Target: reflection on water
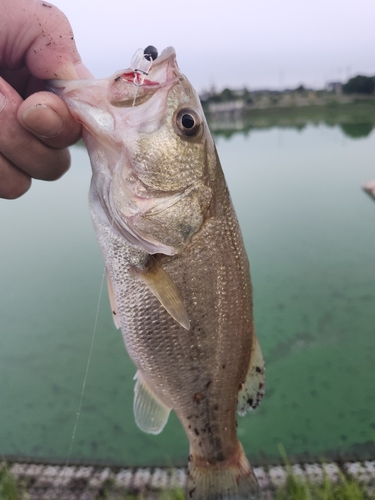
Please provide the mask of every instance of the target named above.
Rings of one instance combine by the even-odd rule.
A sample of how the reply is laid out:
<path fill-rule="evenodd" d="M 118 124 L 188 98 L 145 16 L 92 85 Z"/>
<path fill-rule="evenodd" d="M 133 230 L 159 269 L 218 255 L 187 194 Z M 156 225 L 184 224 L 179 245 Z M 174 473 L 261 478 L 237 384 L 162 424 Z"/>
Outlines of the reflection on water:
<path fill-rule="evenodd" d="M 365 134 L 363 125 L 350 131 L 360 141 L 343 134 L 345 127 L 305 124 L 301 130 L 281 126 L 247 130 L 247 135 L 236 133 L 228 141 L 218 135 L 217 145 L 241 225 L 251 264 L 254 290 L 256 327 L 267 364 L 267 393 L 259 410 L 239 420 L 238 430 L 246 451 L 252 457 L 272 458 L 278 455 L 277 446 L 281 441 L 290 455 L 349 455 L 374 456 L 375 402 L 373 383 L 375 360 L 375 204 L 361 189 L 362 182 L 375 177 L 375 134 Z M 68 453 L 90 347 L 103 269 L 102 261 L 93 232 L 87 206 L 87 193 L 90 177 L 89 163 L 84 148 L 74 147 L 72 170 L 58 183 L 36 183 L 28 194 L 16 202 L 0 201 L 1 258 L 0 263 L 0 402 L 0 454 L 5 455 L 44 457 L 65 461 Z M 173 414 L 161 436 L 143 434 L 135 425 L 132 410 L 134 367 L 127 356 L 120 333 L 114 328 L 107 298 L 104 294 L 99 313 L 98 326 L 82 409 L 72 454 L 73 460 L 100 461 L 135 465 L 185 463 L 188 450 L 185 434 Z"/>
<path fill-rule="evenodd" d="M 275 128 L 289 128 L 301 130 L 310 125 L 325 125 L 331 127 L 339 126 L 345 135 L 352 138 L 367 137 L 375 126 L 375 110 L 373 101 L 360 101 L 345 105 L 325 107 L 321 106 L 285 108 L 273 108 L 253 110 L 246 113 L 236 112 L 219 113 L 212 115 L 208 115 L 210 126 L 215 135 L 229 138 L 239 133 L 247 135 L 253 130 Z"/>
<path fill-rule="evenodd" d="M 366 137 L 371 133 L 374 127 L 375 126 L 371 123 L 366 122 L 368 123 L 344 123 L 340 125 L 342 130 L 346 136 L 353 138 L 357 138 Z"/>

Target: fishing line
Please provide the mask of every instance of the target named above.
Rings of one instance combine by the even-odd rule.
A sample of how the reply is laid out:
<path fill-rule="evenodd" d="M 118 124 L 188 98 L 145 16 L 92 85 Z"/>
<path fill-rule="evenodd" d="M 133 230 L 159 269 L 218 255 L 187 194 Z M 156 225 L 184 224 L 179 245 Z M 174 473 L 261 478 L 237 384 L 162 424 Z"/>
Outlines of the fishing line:
<path fill-rule="evenodd" d="M 133 101 L 132 107 L 135 107 L 135 104 L 138 91 L 138 87 L 135 87 L 135 89 Z"/>
<path fill-rule="evenodd" d="M 93 347 L 97 329 L 98 319 L 100 306 L 102 295 L 103 288 L 105 275 L 105 269 L 104 267 L 102 278 L 98 300 L 95 318 L 90 348 L 84 377 L 82 387 L 75 423 L 72 435 L 71 440 L 70 446 L 67 458 L 62 475 L 64 476 L 69 463 L 77 430 L 82 407 L 85 389 L 90 365 L 93 351 Z"/>

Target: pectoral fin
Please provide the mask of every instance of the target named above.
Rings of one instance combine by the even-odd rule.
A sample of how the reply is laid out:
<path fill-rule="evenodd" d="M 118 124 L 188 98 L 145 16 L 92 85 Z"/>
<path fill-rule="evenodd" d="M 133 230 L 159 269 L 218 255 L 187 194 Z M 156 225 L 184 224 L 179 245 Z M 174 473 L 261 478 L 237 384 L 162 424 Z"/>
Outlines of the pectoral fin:
<path fill-rule="evenodd" d="M 116 303 L 114 293 L 112 282 L 109 276 L 108 271 L 106 271 L 107 283 L 109 298 L 112 314 L 112 315 L 116 328 L 119 329 L 121 325 L 120 324 L 120 319 L 119 317 Z"/>
<path fill-rule="evenodd" d="M 253 343 L 248 373 L 246 378 L 238 394 L 237 412 L 242 416 L 248 411 L 257 407 L 264 395 L 265 377 L 265 366 L 262 354 L 257 337 L 254 335 Z"/>
<path fill-rule="evenodd" d="M 155 259 L 152 259 L 150 267 L 144 270 L 134 269 L 134 272 L 140 277 L 150 290 L 158 299 L 162 305 L 173 318 L 183 327 L 188 330 L 190 329 L 190 321 L 181 296 L 176 285 L 167 273 Z"/>
<path fill-rule="evenodd" d="M 154 393 L 143 379 L 142 374 L 138 371 L 135 376 L 136 382 L 134 390 L 134 413 L 136 422 L 138 426 L 142 431 L 153 434 L 159 434 L 163 429 L 168 420 L 170 409 L 165 405 L 160 400 Z"/>

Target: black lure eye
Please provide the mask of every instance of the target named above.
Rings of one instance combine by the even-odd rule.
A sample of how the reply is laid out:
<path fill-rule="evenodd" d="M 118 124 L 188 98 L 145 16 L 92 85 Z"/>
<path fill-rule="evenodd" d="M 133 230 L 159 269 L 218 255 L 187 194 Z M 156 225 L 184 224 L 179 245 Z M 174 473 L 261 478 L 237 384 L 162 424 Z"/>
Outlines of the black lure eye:
<path fill-rule="evenodd" d="M 180 130 L 183 134 L 188 136 L 192 136 L 197 134 L 200 128 L 201 122 L 200 118 L 194 110 L 188 109 L 183 109 L 178 112 L 177 118 L 177 125 Z"/>
<path fill-rule="evenodd" d="M 144 54 L 145 58 L 149 61 L 154 60 L 158 57 L 158 52 L 156 48 L 154 46 L 150 45 L 144 49 Z"/>

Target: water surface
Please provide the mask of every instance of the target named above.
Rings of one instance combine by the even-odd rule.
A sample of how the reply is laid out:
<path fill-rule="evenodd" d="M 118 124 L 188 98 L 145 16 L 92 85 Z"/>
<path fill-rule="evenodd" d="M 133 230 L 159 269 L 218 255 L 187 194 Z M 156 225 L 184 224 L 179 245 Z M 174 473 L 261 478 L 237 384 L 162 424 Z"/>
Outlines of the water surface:
<path fill-rule="evenodd" d="M 375 362 L 375 204 L 360 188 L 364 182 L 375 177 L 375 136 L 373 132 L 348 135 L 343 128 L 309 125 L 302 130 L 273 128 L 217 139 L 218 149 L 242 228 L 251 266 L 254 290 L 256 327 L 267 364 L 267 394 L 262 406 L 252 414 L 239 419 L 239 435 L 249 456 L 272 460 L 278 456 L 277 446 L 281 441 L 290 455 L 310 454 L 315 457 L 332 454 L 374 456 L 375 420 L 374 366 Z M 87 209 L 87 194 L 90 178 L 89 160 L 83 147 L 73 147 L 73 169 L 57 183 L 36 182 L 28 194 L 15 202 L 0 200 L 0 378 L 0 454 L 66 461 L 68 454 L 91 343 L 104 268 Z M 174 414 L 160 436 L 150 436 L 139 431 L 134 422 L 132 408 L 134 366 L 127 356 L 120 333 L 113 325 L 105 289 L 100 304 L 91 362 L 78 427 L 72 450 L 72 460 L 97 461 L 135 465 L 185 463 L 189 445 Z"/>

